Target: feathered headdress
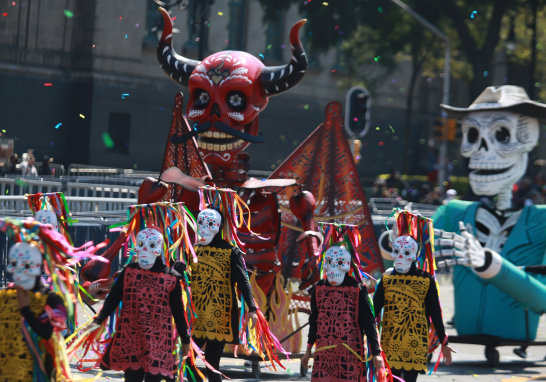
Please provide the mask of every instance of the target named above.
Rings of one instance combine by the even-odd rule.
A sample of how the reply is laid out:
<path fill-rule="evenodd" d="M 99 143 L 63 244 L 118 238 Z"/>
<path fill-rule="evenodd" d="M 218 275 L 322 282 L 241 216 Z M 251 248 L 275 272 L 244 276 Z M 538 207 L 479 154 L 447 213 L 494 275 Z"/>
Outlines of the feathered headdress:
<path fill-rule="evenodd" d="M 46 193 L 26 194 L 27 201 L 34 217 L 35 217 L 37 212 L 41 210 L 48 210 L 54 212 L 57 218 L 59 230 L 67 239 L 70 244 L 74 244 L 73 243 L 68 231 L 68 225 L 78 221 L 76 220 L 72 220 L 71 215 L 64 196 L 63 192 L 57 192 L 53 193 Z"/>
<path fill-rule="evenodd" d="M 62 298 L 67 309 L 69 329 L 75 327 L 76 310 L 75 305 L 78 294 L 77 272 L 73 267 L 78 262 L 87 258 L 108 262 L 102 257 L 94 254 L 107 244 L 103 243 L 95 246 L 90 242 L 79 248 L 74 248 L 62 234 L 58 232 L 49 225 L 44 225 L 32 220 L 23 221 L 7 218 L 0 220 L 0 227 L 15 243 L 24 242 L 36 244 L 42 254 L 44 271 L 50 276 L 51 282 L 50 288 Z M 37 372 L 45 373 L 43 362 L 44 348 L 50 354 L 54 361 L 57 380 L 72 381 L 69 363 L 65 353 L 64 340 L 60 333 L 64 326 L 64 319 L 59 319 L 54 312 L 46 308 L 46 312 L 52 325 L 55 329 L 50 340 L 39 339 L 22 324 L 22 329 L 24 337 L 39 367 Z M 44 375 L 41 380 L 47 380 Z"/>

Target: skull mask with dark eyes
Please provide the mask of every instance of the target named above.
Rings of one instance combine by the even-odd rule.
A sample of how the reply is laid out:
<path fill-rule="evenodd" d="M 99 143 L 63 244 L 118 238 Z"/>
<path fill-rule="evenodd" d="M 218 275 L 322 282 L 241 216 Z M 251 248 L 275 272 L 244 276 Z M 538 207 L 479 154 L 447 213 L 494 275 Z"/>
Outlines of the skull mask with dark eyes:
<path fill-rule="evenodd" d="M 213 209 L 205 209 L 198 214 L 197 222 L 198 228 L 198 244 L 208 245 L 212 240 L 217 233 L 219 232 L 222 218 L 219 212 Z"/>
<path fill-rule="evenodd" d="M 162 235 L 158 230 L 151 228 L 146 228 L 137 234 L 136 250 L 138 265 L 143 269 L 149 269 L 153 267 L 157 257 L 163 253 L 163 244 L 164 240 Z"/>
<path fill-rule="evenodd" d="M 394 265 L 397 272 L 402 273 L 407 273 L 410 269 L 413 262 L 416 261 L 419 248 L 417 241 L 412 237 L 408 235 L 403 235 L 395 239 L 392 246 L 391 258 L 394 260 Z"/>
<path fill-rule="evenodd" d="M 7 272 L 12 274 L 15 285 L 27 290 L 32 289 L 36 283 L 36 279 L 40 276 L 43 258 L 39 249 L 36 245 L 20 242 L 22 243 L 17 243 L 10 248 L 8 256 L 8 264 L 6 268 Z"/>
<path fill-rule="evenodd" d="M 303 77 L 307 68 L 307 57 L 298 36 L 299 29 L 307 20 L 301 20 L 293 26 L 290 35 L 290 42 L 292 50 L 291 61 L 287 64 L 274 67 L 267 67 L 256 57 L 248 53 L 240 51 L 224 51 L 212 54 L 201 61 L 192 60 L 179 55 L 173 49 L 172 21 L 167 11 L 160 9 L 163 15 L 164 25 L 163 33 L 158 46 L 157 55 L 161 68 L 170 78 L 181 86 L 189 88 L 189 100 L 187 108 L 187 117 L 196 123 L 196 131 L 177 138 L 176 143 L 182 143 L 199 133 L 197 141 L 201 153 L 206 164 L 223 166 L 235 160 L 238 154 L 252 142 L 261 143 L 265 139 L 258 136 L 258 114 L 267 106 L 269 97 L 280 94 L 294 87 Z"/>

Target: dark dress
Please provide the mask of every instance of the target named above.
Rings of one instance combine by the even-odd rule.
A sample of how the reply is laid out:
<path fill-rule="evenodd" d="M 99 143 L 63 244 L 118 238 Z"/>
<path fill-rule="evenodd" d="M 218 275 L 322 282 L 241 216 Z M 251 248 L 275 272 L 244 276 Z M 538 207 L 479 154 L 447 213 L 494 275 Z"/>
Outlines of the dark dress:
<path fill-rule="evenodd" d="M 366 381 L 366 365 L 360 360 L 342 344 L 347 345 L 363 358 L 365 346 L 362 336 L 366 335 L 370 345 L 370 352 L 374 355 L 380 355 L 380 350 L 374 316 L 368 301 L 368 294 L 365 286 L 346 274 L 343 283 L 338 286 L 333 286 L 326 280 L 319 280 L 311 295 L 311 315 L 309 319 L 310 328 L 308 338 L 308 343 L 311 347 L 315 343 L 317 349 L 327 346 L 340 345 L 334 348 L 315 352 L 311 381 L 319 382 L 358 381 Z"/>

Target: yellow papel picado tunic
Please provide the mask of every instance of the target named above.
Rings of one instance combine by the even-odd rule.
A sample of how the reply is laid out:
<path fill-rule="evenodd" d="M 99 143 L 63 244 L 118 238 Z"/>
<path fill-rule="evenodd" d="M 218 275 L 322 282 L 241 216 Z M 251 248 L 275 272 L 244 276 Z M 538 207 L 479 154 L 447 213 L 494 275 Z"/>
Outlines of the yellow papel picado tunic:
<path fill-rule="evenodd" d="M 198 316 L 193 334 L 196 339 L 203 339 L 238 344 L 239 340 L 238 328 L 239 324 L 239 311 L 235 285 L 237 284 L 250 311 L 257 311 L 246 274 L 246 270 L 241 252 L 223 240 L 218 233 L 209 245 L 196 245 L 196 251 L 198 262 L 191 265 L 192 271 L 192 296 L 195 309 Z"/>
<path fill-rule="evenodd" d="M 377 287 L 374 297 L 374 305 L 376 316 L 380 314 L 381 309 L 384 308 L 382 323 L 381 345 L 386 355 L 391 368 L 399 370 L 414 370 L 424 373 L 427 369 L 427 363 L 429 323 L 431 320 L 436 329 L 439 340 L 444 341 L 445 334 L 438 294 L 434 277 L 425 271 L 416 268 L 414 262 L 409 270 L 405 275 L 394 271 L 389 275 L 383 277 Z"/>

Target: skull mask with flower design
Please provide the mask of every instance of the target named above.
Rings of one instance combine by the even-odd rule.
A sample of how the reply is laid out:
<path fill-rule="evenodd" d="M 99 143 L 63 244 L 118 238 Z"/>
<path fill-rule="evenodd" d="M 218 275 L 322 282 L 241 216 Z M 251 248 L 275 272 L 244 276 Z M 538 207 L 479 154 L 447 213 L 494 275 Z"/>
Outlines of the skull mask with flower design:
<path fill-rule="evenodd" d="M 12 246 L 9 251 L 8 258 L 7 272 L 12 274 L 15 285 L 24 289 L 25 290 L 30 290 L 36 285 L 36 280 L 41 274 L 43 257 L 39 248 L 34 244 L 20 242 Z"/>
<path fill-rule="evenodd" d="M 58 224 L 57 216 L 56 215 L 53 211 L 47 210 L 41 210 L 37 211 L 35 216 L 35 220 L 42 224 L 51 224 L 54 228 L 55 230 L 59 231 Z"/>
<path fill-rule="evenodd" d="M 195 124 L 193 131 L 178 137 L 171 138 L 171 143 L 183 143 L 199 133 L 197 143 L 206 164 L 223 166 L 235 160 L 238 154 L 251 143 L 260 143 L 264 141 L 264 136 L 258 136 L 259 125 L 257 115 L 268 105 L 268 97 L 277 95 L 295 86 L 303 77 L 307 68 L 307 59 L 298 35 L 299 29 L 307 20 L 301 20 L 294 25 L 290 34 L 290 41 L 292 49 L 292 60 L 288 64 L 275 67 L 266 67 L 260 60 L 246 52 L 238 51 L 224 51 L 213 54 L 202 61 L 191 60 L 178 55 L 173 49 L 172 32 L 172 21 L 167 11 L 160 8 L 164 21 L 163 33 L 158 46 L 157 55 L 161 67 L 169 77 L 180 85 L 189 88 L 189 100 L 187 108 L 187 117 Z"/>
<path fill-rule="evenodd" d="M 334 286 L 338 286 L 342 284 L 345 278 L 346 273 L 350 271 L 351 265 L 351 255 L 344 245 L 336 245 L 328 248 L 324 256 L 324 267 L 329 283 Z"/>
<path fill-rule="evenodd" d="M 397 272 L 402 273 L 406 273 L 411 269 L 411 264 L 417 260 L 417 256 L 419 251 L 419 246 L 416 240 L 412 237 L 408 235 L 404 235 L 396 238 L 393 243 L 392 246 L 391 258 L 394 260 L 394 265 Z"/>
<path fill-rule="evenodd" d="M 141 268 L 146 270 L 152 268 L 156 260 L 163 252 L 163 246 L 164 240 L 162 234 L 157 229 L 151 228 L 147 228 L 140 231 L 137 236 L 136 247 L 137 260 L 138 264 Z"/>
<path fill-rule="evenodd" d="M 220 230 L 221 226 L 222 218 L 219 212 L 213 209 L 203 209 L 198 215 L 197 221 L 198 229 L 198 244 L 208 245 Z"/>

